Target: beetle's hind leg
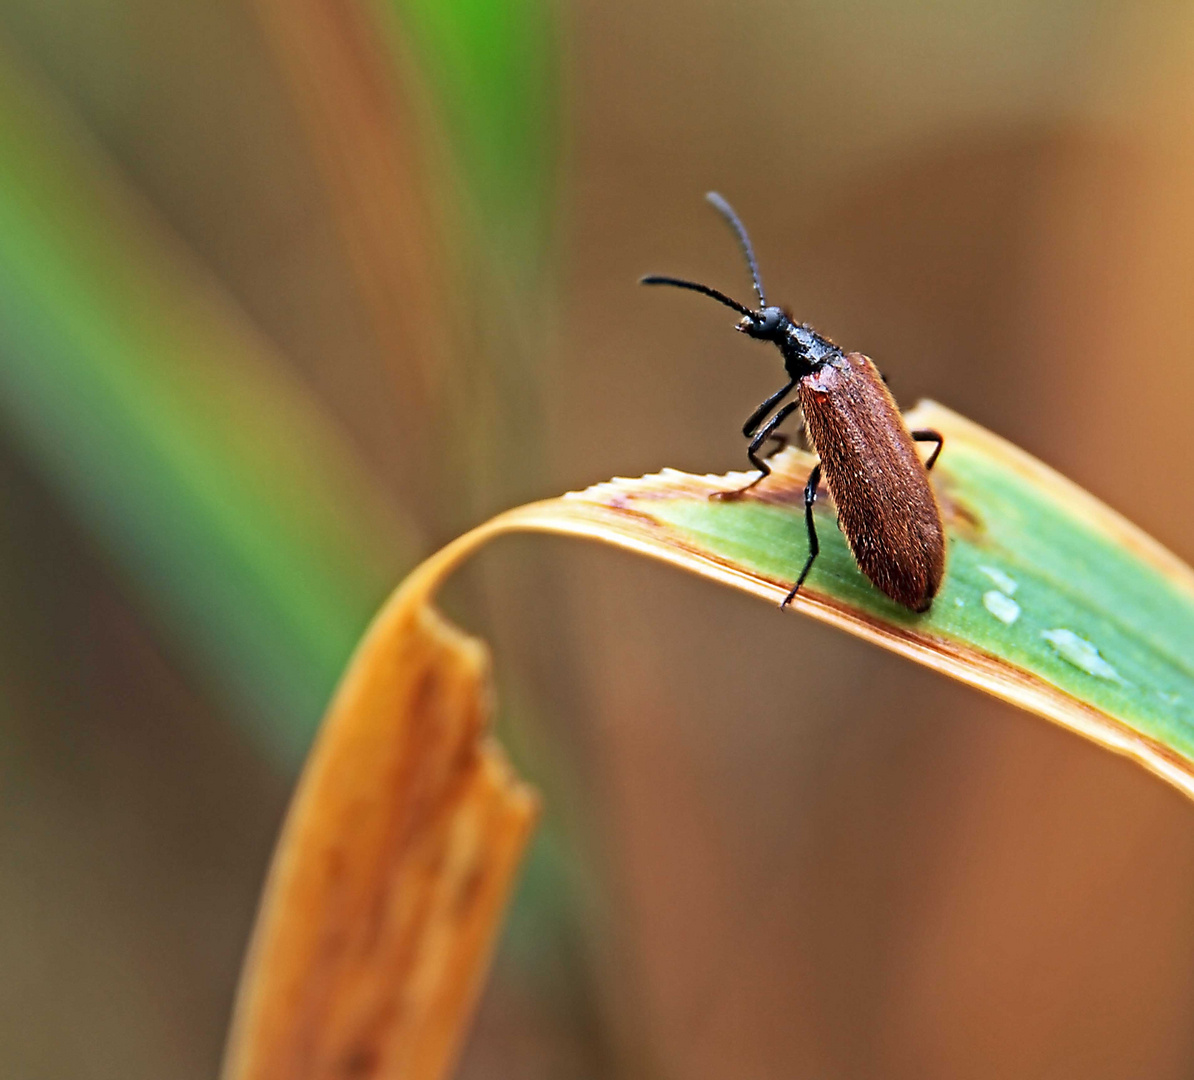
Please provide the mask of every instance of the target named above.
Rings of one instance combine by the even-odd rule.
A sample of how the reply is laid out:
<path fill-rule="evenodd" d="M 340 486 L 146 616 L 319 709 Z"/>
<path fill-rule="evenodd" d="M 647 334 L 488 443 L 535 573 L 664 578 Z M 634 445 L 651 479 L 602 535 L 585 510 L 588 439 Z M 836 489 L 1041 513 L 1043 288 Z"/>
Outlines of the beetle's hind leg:
<path fill-rule="evenodd" d="M 804 582 L 819 552 L 819 544 L 813 516 L 813 510 L 821 474 L 821 466 L 819 461 L 810 472 L 805 488 L 804 497 L 806 527 L 809 543 L 809 553 L 796 583 L 780 605 L 781 611 L 791 602 Z"/>
<path fill-rule="evenodd" d="M 783 451 L 789 445 L 790 439 L 785 433 L 772 433 L 769 437 L 772 443 L 765 454 L 765 458 L 769 460 Z"/>
<path fill-rule="evenodd" d="M 944 442 L 944 438 L 940 433 L 932 429 L 918 429 L 910 433 L 914 441 L 921 442 L 935 442 L 936 446 L 925 463 L 926 470 L 931 470 L 941 452 Z"/>
<path fill-rule="evenodd" d="M 779 454 L 790 445 L 794 445 L 805 451 L 811 451 L 815 450 L 808 435 L 806 422 L 802 419 L 794 435 L 790 436 L 784 433 L 776 432 L 771 434 L 772 445 L 768 450 L 765 456 L 769 460 Z"/>
<path fill-rule="evenodd" d="M 747 450 L 747 455 L 752 465 L 759 471 L 760 475 L 742 488 L 724 492 L 715 492 L 713 497 L 724 499 L 736 499 L 754 487 L 769 475 L 772 471 L 767 461 L 757 455 L 760 448 L 772 437 L 775 430 L 799 405 L 799 401 L 792 401 L 780 408 L 762 428 L 754 436 Z"/>

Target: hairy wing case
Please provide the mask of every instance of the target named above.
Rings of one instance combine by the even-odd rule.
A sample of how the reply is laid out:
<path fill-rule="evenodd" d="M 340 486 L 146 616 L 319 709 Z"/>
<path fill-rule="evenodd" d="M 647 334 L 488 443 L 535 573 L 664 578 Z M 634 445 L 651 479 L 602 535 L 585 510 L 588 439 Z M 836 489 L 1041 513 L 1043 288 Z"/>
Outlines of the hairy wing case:
<path fill-rule="evenodd" d="M 940 512 L 926 472 L 897 407 L 871 360 L 858 352 L 834 358 L 800 382 L 799 393 L 809 435 L 821 459 L 823 473 L 837 509 L 839 523 L 860 569 L 886 595 L 917 612 L 928 609 L 944 573 L 945 547 Z"/>

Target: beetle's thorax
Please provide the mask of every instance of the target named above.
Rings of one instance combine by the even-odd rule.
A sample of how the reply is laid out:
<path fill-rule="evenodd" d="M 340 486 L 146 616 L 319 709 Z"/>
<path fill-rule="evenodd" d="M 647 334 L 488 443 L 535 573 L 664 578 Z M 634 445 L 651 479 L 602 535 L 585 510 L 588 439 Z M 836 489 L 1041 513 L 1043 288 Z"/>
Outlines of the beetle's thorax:
<path fill-rule="evenodd" d="M 821 336 L 804 324 L 789 322 L 782 337 L 776 342 L 783 355 L 786 369 L 792 378 L 802 378 L 814 372 L 828 362 L 843 355 L 842 350 L 831 341 Z"/>
<path fill-rule="evenodd" d="M 805 324 L 795 322 L 786 310 L 773 306 L 747 312 L 736 325 L 736 329 L 755 339 L 770 342 L 779 348 L 784 358 L 786 370 L 793 379 L 799 379 L 814 373 L 827 363 L 844 355 L 841 349 L 828 339 L 821 336 Z"/>

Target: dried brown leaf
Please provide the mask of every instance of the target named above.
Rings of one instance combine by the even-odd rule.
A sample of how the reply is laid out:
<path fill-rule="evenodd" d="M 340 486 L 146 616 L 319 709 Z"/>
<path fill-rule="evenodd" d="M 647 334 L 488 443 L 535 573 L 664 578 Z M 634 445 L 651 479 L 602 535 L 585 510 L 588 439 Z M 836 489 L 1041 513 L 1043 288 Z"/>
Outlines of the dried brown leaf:
<path fill-rule="evenodd" d="M 359 648 L 333 703 L 302 777 L 271 870 L 243 978 L 223 1080 L 311 1080 L 394 1077 L 428 1080 L 446 1075 L 458 1052 L 465 1022 L 476 999 L 511 882 L 536 814 L 536 798 L 512 773 L 500 750 L 485 734 L 490 711 L 487 649 L 451 626 L 426 604 L 429 566 L 425 564 L 387 604 Z"/>

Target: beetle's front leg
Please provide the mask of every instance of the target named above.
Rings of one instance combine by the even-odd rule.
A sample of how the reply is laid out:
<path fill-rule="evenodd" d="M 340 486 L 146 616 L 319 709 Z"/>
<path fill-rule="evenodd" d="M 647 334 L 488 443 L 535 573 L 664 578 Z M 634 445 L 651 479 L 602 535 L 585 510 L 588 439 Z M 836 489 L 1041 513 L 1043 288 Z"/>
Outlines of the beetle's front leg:
<path fill-rule="evenodd" d="M 792 391 L 796 384 L 796 379 L 791 379 L 786 385 L 771 395 L 757 407 L 744 424 L 742 429 L 744 437 L 753 438 L 760 424 L 768 413 L 774 408 Z"/>

